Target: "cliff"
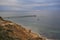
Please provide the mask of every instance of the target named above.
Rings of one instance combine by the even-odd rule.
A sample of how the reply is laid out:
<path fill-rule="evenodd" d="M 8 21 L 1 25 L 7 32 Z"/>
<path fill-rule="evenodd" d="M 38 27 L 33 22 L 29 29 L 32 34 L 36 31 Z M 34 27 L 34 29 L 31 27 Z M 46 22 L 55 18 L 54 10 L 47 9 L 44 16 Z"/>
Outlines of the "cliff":
<path fill-rule="evenodd" d="M 0 40 L 45 40 L 47 39 L 37 34 L 32 32 L 31 30 L 27 30 L 27 29 L 22 27 L 22 26 L 15 23 L 11 21 L 5 20 L 1 17 L 0 18 Z"/>

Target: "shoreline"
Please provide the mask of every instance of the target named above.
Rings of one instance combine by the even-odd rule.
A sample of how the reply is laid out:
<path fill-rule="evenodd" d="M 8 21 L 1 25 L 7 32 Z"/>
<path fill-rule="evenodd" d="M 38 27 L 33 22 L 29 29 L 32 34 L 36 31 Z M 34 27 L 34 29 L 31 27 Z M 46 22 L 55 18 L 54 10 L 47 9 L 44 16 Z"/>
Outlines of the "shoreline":
<path fill-rule="evenodd" d="M 47 40 L 52 40 L 47 38 L 48 37 L 45 37 L 38 33 L 33 31 L 33 29 L 32 31 L 30 27 L 30 29 L 28 28 L 24 25 L 20 23 L 15 22 L 17 23 L 17 24 L 22 26 L 23 27 L 27 30 L 31 30 L 33 34 L 34 33 L 38 35 L 40 36 L 38 37 L 42 37 L 46 39 Z"/>
<path fill-rule="evenodd" d="M 30 29 L 32 28 L 27 28 L 28 26 L 26 28 L 26 26 L 22 24 L 11 20 L 12 22 L 17 24 L 20 25 L 27 30 L 31 30 L 32 32 L 33 33 L 34 33 L 40 36 L 41 37 L 45 38 L 47 40 L 55 40 L 53 39 L 49 39 L 45 36 L 38 33 L 32 30 Z"/>
<path fill-rule="evenodd" d="M 24 25 L 20 23 L 15 22 L 17 23 L 17 24 L 22 26 L 23 27 L 28 30 L 30 30 L 34 33 L 40 36 L 41 37 L 46 38 L 46 40 L 59 40 L 57 39 L 49 39 L 45 36 L 42 35 L 38 33 L 33 31 L 33 30 L 30 29 L 32 28 L 28 28 Z"/>
<path fill-rule="evenodd" d="M 24 34 L 26 31 L 26 35 L 27 33 L 34 39 L 35 38 L 43 40 L 52 40 L 54 39 L 49 39 L 46 37 L 45 37 L 37 32 L 35 32 L 32 30 L 30 29 L 32 28 L 28 28 L 24 25 L 20 23 L 15 22 L 11 20 L 12 21 L 7 20 L 3 20 L 2 18 L 0 19 L 2 24 L 0 24 L 4 26 L 2 27 L 5 27 L 5 25 L 9 25 L 14 27 L 13 30 L 15 28 L 17 30 L 19 30 L 19 29 L 20 27 L 21 29 L 20 28 L 21 32 L 22 30 Z M 9 26 L 8 27 L 9 29 Z M 17 29 L 16 28 L 18 28 L 18 29 Z M 18 34 L 19 34 L 19 33 L 18 32 Z"/>

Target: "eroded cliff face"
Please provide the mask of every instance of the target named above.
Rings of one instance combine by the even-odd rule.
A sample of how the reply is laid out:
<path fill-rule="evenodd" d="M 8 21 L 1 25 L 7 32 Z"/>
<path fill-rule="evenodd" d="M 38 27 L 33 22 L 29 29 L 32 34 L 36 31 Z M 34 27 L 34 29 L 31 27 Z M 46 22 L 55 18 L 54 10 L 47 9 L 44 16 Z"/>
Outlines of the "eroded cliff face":
<path fill-rule="evenodd" d="M 43 37 L 38 35 L 38 34 L 31 32 L 31 30 L 27 30 L 27 29 L 22 27 L 22 26 L 12 22 L 7 20 L 4 20 L 1 16 L 0 19 L 0 40 L 45 40 L 47 39 Z"/>

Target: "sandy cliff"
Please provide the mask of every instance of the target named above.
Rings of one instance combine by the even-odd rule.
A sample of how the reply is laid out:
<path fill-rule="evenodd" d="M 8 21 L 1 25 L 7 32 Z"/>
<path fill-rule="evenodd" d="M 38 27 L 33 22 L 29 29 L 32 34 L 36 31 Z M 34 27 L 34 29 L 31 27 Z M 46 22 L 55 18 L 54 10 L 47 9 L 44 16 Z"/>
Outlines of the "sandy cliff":
<path fill-rule="evenodd" d="M 38 35 L 39 34 L 34 33 L 30 30 L 26 30 L 28 29 L 22 27 L 22 26 L 10 21 L 6 20 L 4 20 L 1 16 L 0 19 L 0 40 L 45 40 L 47 39 L 43 37 Z"/>

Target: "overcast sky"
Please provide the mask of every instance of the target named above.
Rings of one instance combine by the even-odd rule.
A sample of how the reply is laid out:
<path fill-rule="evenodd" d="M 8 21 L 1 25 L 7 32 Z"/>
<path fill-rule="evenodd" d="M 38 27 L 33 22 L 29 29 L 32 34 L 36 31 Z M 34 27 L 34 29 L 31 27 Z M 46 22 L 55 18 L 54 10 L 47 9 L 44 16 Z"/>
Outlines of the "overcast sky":
<path fill-rule="evenodd" d="M 12 10 L 25 11 L 38 10 L 60 10 L 60 0 L 0 0 L 0 10 Z"/>

